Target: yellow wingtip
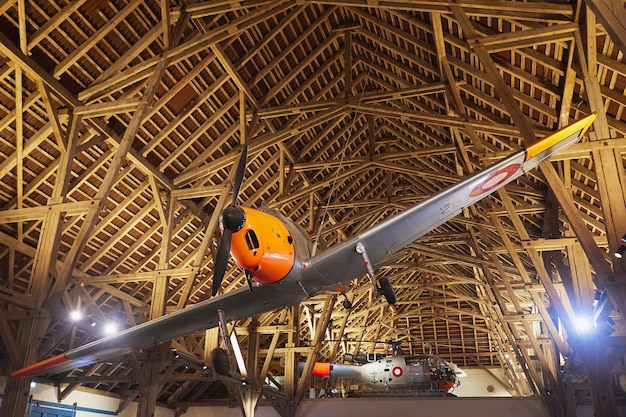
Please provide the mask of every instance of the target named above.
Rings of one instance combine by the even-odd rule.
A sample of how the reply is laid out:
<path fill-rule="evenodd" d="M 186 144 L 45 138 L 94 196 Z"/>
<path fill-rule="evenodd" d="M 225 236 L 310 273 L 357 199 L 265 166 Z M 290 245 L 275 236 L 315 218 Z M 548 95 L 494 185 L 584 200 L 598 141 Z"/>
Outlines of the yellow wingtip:
<path fill-rule="evenodd" d="M 526 161 L 541 153 L 555 144 L 577 132 L 580 131 L 579 136 L 583 136 L 596 118 L 596 112 L 589 115 L 567 126 L 544 138 L 530 145 L 527 149 Z"/>

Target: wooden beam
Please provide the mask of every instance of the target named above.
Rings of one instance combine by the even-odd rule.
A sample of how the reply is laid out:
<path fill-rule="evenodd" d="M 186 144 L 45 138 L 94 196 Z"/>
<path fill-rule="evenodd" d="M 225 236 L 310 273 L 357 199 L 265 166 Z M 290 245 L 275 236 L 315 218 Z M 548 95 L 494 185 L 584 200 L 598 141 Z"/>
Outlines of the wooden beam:
<path fill-rule="evenodd" d="M 621 3 L 608 0 L 586 0 L 584 3 L 591 9 L 599 21 L 611 36 L 611 40 L 616 44 L 621 51 L 626 51 L 626 11 Z"/>
<path fill-rule="evenodd" d="M 76 115 L 80 115 L 86 118 L 91 118 L 108 116 L 112 116 L 121 113 L 125 113 L 132 112 L 140 108 L 140 106 L 145 105 L 145 101 L 133 99 L 122 99 L 118 100 L 110 101 L 103 103 L 92 104 L 81 106 L 77 106 L 72 109 L 71 112 Z"/>
<path fill-rule="evenodd" d="M 141 3 L 134 2 L 129 4 L 117 13 L 111 18 L 101 27 L 87 39 L 84 43 L 79 46 L 74 48 L 54 69 L 53 73 L 54 77 L 58 78 L 77 62 L 79 58 L 86 54 L 88 50 L 89 50 L 101 40 L 114 28 L 118 25 L 136 9 Z"/>
<path fill-rule="evenodd" d="M 36 207 L 28 207 L 10 210 L 4 210 L 0 211 L 0 223 L 11 223 L 38 220 L 43 220 L 49 213 L 63 214 L 66 216 L 73 216 L 82 215 L 96 205 L 96 200 L 84 200 L 86 201 L 64 202 Z"/>

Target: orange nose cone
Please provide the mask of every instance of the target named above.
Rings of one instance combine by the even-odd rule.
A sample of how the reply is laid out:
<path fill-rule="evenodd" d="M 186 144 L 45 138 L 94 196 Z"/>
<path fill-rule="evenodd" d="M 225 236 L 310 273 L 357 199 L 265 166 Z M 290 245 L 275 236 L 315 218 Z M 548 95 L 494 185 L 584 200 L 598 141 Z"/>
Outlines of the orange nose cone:
<path fill-rule="evenodd" d="M 260 263 L 263 257 L 263 250 L 260 239 L 255 232 L 248 227 L 237 233 L 233 237 L 233 241 L 231 244 L 231 253 L 237 262 L 238 265 L 251 271 L 255 270 Z"/>
<path fill-rule="evenodd" d="M 246 220 L 241 229 L 233 234 L 231 245 L 231 254 L 239 266 L 250 272 L 254 281 L 267 284 L 276 282 L 284 278 L 291 269 L 295 260 L 295 252 L 292 238 L 287 229 L 280 219 L 262 211 L 244 208 Z"/>
<path fill-rule="evenodd" d="M 314 365 L 313 372 L 312 370 L 312 375 L 316 376 L 329 377 L 330 375 L 330 363 L 317 363 L 317 361 Z"/>

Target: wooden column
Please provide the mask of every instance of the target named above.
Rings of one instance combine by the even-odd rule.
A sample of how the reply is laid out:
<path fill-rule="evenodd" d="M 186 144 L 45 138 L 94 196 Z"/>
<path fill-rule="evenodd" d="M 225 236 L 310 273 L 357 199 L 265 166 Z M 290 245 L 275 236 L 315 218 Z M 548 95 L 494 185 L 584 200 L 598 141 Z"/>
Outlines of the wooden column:
<path fill-rule="evenodd" d="M 258 318 L 254 317 L 248 328 L 248 335 L 247 366 L 247 385 L 239 385 L 239 390 L 242 409 L 245 417 L 254 417 L 256 407 L 263 388 L 262 382 L 257 379 L 258 369 L 259 337 L 258 328 L 259 323 Z"/>
<path fill-rule="evenodd" d="M 134 368 L 135 374 L 139 384 L 139 397 L 137 417 L 155 417 L 156 405 L 159 394 L 163 384 L 159 377 L 160 372 L 162 369 L 169 352 L 169 344 L 162 344 L 148 351 L 148 355 L 145 360 L 140 363 L 136 363 Z"/>
<path fill-rule="evenodd" d="M 293 306 L 289 309 L 289 319 L 291 324 L 295 331 L 289 333 L 285 351 L 285 376 L 284 389 L 286 396 L 286 400 L 282 403 L 275 406 L 275 408 L 282 417 L 294 417 L 297 407 L 295 399 L 298 365 L 296 359 L 298 350 L 296 349 L 299 344 L 299 340 L 296 336 L 300 334 L 298 330 L 300 325 L 299 321 L 301 305 Z"/>
<path fill-rule="evenodd" d="M 30 386 L 31 378 L 8 378 L 5 388 L 2 403 L 0 407 L 0 416 L 5 417 L 23 417 L 25 414 L 30 394 Z M 19 355 L 19 358 L 11 356 L 11 360 L 15 367 L 25 366 L 34 362 L 36 358 L 39 345 L 40 338 L 32 338 L 31 332 L 38 327 L 37 319 L 28 319 L 21 322 L 19 328 L 18 333 L 13 343 L 7 346 L 10 352 L 14 350 L 14 355 Z M 3 336 L 6 344 L 7 342 L 7 337 Z"/>

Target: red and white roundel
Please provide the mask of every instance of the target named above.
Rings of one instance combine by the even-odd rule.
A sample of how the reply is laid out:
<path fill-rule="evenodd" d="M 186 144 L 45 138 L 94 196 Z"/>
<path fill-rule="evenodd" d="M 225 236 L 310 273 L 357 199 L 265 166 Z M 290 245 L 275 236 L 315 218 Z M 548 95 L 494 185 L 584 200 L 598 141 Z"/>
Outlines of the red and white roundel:
<path fill-rule="evenodd" d="M 470 193 L 470 197 L 476 197 L 486 193 L 497 187 L 508 179 L 517 172 L 521 168 L 521 164 L 516 162 L 502 168 L 493 172 L 484 180 L 473 189 Z"/>
<path fill-rule="evenodd" d="M 392 370 L 392 374 L 394 377 L 398 377 L 402 376 L 403 372 L 403 369 L 399 366 L 395 366 Z"/>

